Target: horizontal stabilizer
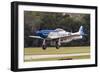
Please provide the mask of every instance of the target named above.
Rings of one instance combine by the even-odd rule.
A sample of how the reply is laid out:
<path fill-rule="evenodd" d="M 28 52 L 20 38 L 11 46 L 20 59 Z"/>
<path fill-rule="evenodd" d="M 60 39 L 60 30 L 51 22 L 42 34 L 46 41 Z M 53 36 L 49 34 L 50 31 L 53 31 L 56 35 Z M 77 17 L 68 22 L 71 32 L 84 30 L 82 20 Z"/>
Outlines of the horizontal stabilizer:
<path fill-rule="evenodd" d="M 28 36 L 32 38 L 42 39 L 44 39 L 39 36 Z"/>

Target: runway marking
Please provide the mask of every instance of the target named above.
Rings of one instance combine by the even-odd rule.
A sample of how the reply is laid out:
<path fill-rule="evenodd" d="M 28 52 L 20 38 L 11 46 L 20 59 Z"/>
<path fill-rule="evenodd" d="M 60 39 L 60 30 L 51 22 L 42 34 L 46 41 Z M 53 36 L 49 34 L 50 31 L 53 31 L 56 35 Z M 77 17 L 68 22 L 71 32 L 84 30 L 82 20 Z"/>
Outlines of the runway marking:
<path fill-rule="evenodd" d="M 24 60 L 29 60 L 36 59 L 49 58 L 56 58 L 68 56 L 68 57 L 71 56 L 79 56 L 90 55 L 90 53 L 79 53 L 77 54 L 58 54 L 46 55 L 25 55 Z"/>

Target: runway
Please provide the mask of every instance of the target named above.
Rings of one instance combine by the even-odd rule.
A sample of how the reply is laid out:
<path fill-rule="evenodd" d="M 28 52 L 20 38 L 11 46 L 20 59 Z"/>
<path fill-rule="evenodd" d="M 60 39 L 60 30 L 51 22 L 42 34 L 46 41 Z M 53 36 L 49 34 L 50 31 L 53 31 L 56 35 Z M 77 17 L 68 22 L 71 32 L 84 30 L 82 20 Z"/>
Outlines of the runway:
<path fill-rule="evenodd" d="M 50 58 L 55 58 L 64 57 L 77 56 L 81 56 L 90 55 L 90 53 L 78 53 L 74 54 L 53 54 L 49 55 L 51 54 L 47 55 L 25 55 L 24 60 L 30 60 L 37 59 Z"/>

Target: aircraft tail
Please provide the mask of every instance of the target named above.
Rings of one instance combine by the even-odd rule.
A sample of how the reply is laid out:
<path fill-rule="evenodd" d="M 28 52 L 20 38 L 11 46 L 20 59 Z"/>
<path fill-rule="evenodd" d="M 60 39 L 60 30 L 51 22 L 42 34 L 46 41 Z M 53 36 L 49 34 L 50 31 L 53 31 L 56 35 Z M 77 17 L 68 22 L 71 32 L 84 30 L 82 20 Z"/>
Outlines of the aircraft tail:
<path fill-rule="evenodd" d="M 78 32 L 81 34 L 79 35 L 84 35 L 83 25 L 82 27 L 81 25 Z"/>

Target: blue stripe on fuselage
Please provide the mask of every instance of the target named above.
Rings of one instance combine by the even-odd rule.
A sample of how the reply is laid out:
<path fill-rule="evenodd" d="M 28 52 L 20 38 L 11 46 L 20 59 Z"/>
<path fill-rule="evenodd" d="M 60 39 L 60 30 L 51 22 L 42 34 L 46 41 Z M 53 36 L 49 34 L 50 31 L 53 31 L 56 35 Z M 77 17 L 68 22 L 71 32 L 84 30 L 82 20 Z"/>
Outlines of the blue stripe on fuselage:
<path fill-rule="evenodd" d="M 54 32 L 54 30 L 40 30 L 36 32 L 36 35 L 42 37 L 43 38 L 47 38 L 47 37 L 50 32 Z"/>

